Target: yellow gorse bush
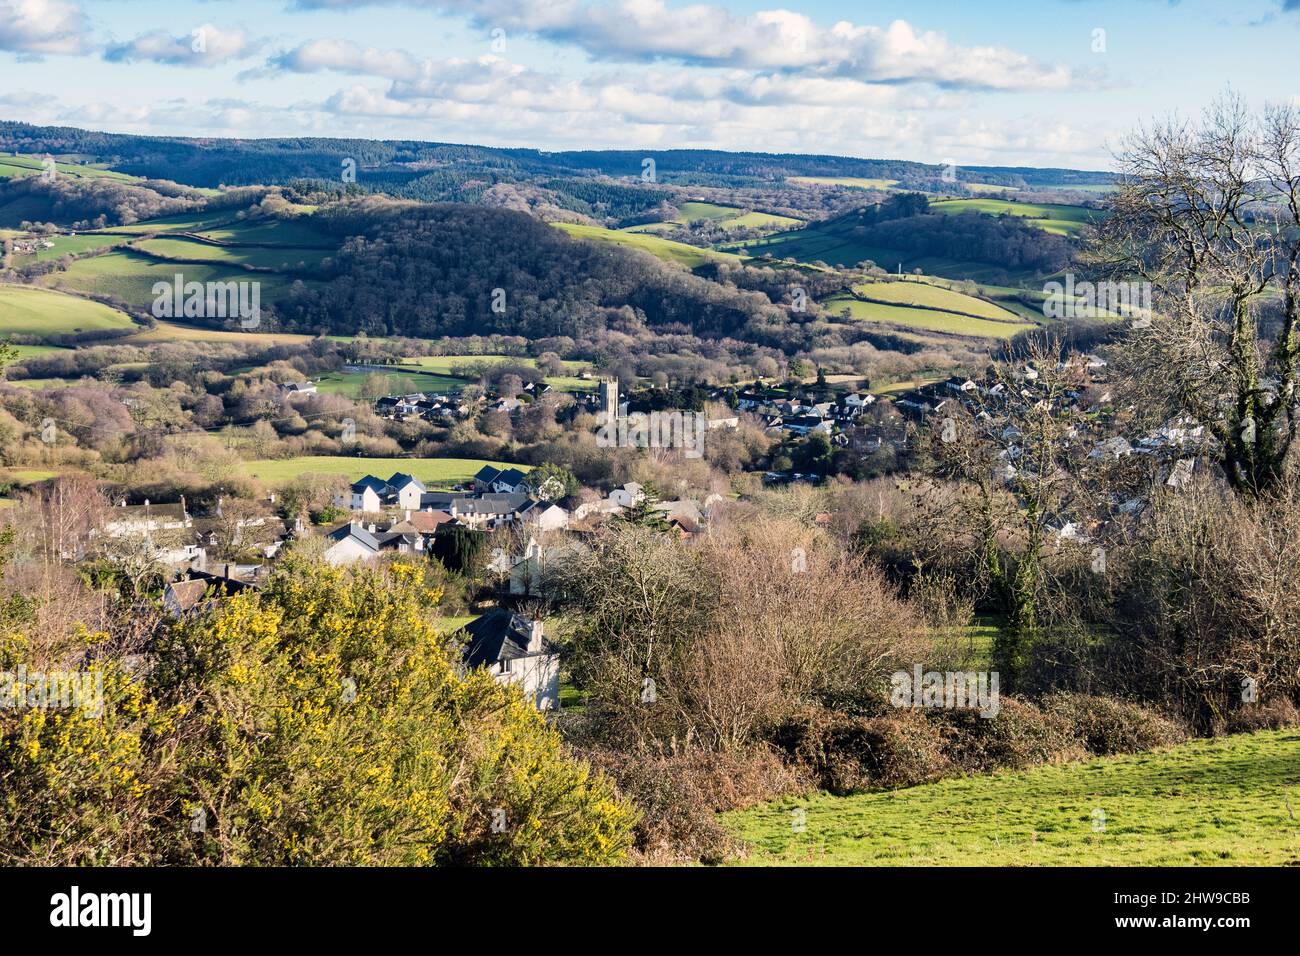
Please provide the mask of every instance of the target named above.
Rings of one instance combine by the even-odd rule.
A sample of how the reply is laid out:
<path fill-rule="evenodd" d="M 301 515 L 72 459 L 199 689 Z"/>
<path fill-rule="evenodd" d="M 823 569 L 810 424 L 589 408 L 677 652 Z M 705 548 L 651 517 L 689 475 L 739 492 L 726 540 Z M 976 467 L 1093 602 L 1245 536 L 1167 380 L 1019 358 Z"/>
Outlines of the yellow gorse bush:
<path fill-rule="evenodd" d="M 500 685 L 484 672 L 461 674 L 457 655 L 426 617 L 439 595 L 424 588 L 422 569 L 411 564 L 355 572 L 289 560 L 280 567 L 264 591 L 236 594 L 198 618 L 169 625 L 152 640 L 145 665 L 129 672 L 111 658 L 95 665 L 104 674 L 104 709 L 98 717 L 75 711 L 0 712 L 0 858 L 7 862 L 310 865 L 553 864 L 618 862 L 630 845 L 634 811 L 617 798 L 610 783 L 567 753 L 558 735 L 516 689 Z M 2 637 L 10 656 L 21 654 L 24 642 Z"/>

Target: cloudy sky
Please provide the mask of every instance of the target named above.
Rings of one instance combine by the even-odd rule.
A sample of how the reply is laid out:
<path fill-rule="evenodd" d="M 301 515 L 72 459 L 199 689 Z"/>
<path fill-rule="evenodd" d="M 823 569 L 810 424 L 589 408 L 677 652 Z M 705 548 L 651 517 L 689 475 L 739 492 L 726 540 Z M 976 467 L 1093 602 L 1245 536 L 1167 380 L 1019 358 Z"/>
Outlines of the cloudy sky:
<path fill-rule="evenodd" d="M 1229 83 L 1252 100 L 1300 99 L 1300 0 L 912 0 L 908 2 L 603 0 L 0 0 L 0 118 L 147 134 L 241 136 L 360 136 L 559 149 L 688 147 L 822 153 L 972 164 L 1107 167 L 1107 145 L 1140 120 L 1172 111 L 1194 112 Z"/>

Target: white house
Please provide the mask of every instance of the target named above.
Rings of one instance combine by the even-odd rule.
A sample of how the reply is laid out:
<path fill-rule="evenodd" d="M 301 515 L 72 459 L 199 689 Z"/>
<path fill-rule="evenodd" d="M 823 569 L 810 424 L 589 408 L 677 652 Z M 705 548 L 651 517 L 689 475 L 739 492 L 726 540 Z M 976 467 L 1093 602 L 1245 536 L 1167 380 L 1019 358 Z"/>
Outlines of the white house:
<path fill-rule="evenodd" d="M 325 562 L 335 566 L 352 564 L 358 561 L 375 559 L 380 553 L 380 544 L 374 533 L 356 522 L 350 522 L 327 535 L 327 540 L 331 542 L 324 553 Z"/>
<path fill-rule="evenodd" d="M 543 622 L 530 620 L 502 608 L 495 608 L 464 627 L 469 639 L 463 654 L 463 663 L 466 669 L 486 668 L 499 683 L 518 685 L 530 701 L 540 710 L 554 710 L 559 708 L 559 684 L 560 654 L 544 637 Z"/>
<path fill-rule="evenodd" d="M 410 511 L 420 511 L 421 497 L 427 489 L 419 480 L 409 475 L 398 473 L 390 478 L 387 484 L 388 494 L 396 497 L 396 503 L 399 508 Z"/>
<path fill-rule="evenodd" d="M 556 504 L 544 502 L 539 502 L 522 515 L 524 523 L 541 531 L 559 530 L 568 527 L 570 516 L 568 511 Z"/>
<path fill-rule="evenodd" d="M 622 487 L 613 489 L 608 496 L 609 501 L 622 508 L 630 507 L 641 501 L 644 497 L 643 486 L 636 482 L 627 482 Z"/>

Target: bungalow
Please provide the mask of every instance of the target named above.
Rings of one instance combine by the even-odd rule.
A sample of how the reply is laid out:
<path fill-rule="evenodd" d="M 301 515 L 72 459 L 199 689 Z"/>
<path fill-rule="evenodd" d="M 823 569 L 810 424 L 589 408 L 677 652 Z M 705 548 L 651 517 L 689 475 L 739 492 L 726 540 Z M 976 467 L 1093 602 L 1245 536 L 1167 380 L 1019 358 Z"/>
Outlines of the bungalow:
<path fill-rule="evenodd" d="M 468 670 L 483 668 L 488 670 L 497 682 L 519 686 L 527 698 L 541 711 L 559 709 L 559 652 L 545 639 L 543 622 L 531 620 L 499 607 L 481 616 L 463 628 L 469 638 L 463 654 L 463 665 Z"/>
<path fill-rule="evenodd" d="M 301 396 L 308 396 L 317 394 L 317 385 L 309 381 L 286 383 L 280 385 L 281 392 L 289 399 Z"/>

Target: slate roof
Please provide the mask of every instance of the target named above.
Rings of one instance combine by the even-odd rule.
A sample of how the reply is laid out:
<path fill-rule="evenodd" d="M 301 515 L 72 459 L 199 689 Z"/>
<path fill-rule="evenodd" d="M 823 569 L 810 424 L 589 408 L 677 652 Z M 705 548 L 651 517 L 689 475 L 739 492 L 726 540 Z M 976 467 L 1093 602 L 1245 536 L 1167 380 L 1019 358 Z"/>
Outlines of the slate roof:
<path fill-rule="evenodd" d="M 499 661 L 518 659 L 528 656 L 528 647 L 532 622 L 526 618 L 502 608 L 495 608 L 464 627 L 470 638 L 464 652 L 464 663 L 471 668 L 496 665 Z M 543 653 L 555 653 L 554 647 L 543 637 Z"/>

